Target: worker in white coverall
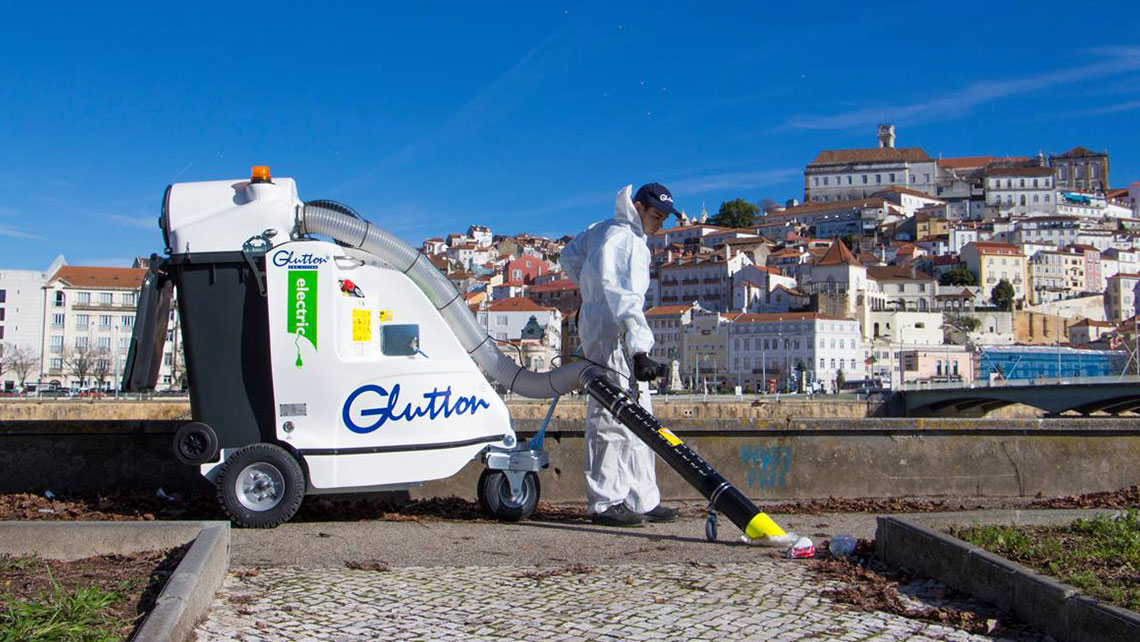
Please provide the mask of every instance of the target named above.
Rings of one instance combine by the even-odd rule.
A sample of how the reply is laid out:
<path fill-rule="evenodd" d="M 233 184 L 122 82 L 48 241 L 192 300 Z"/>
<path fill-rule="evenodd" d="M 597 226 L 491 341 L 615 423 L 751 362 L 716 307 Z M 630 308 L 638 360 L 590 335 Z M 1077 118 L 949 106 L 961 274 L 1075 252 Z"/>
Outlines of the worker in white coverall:
<path fill-rule="evenodd" d="M 582 303 L 578 318 L 578 329 L 585 358 L 611 369 L 608 376 L 619 386 L 630 390 L 648 412 L 653 412 L 647 383 L 664 375 L 664 366 L 648 357 L 655 340 L 643 312 L 649 281 L 650 255 L 645 236 L 656 233 L 670 214 L 676 214 L 671 193 L 663 185 L 652 183 L 642 187 L 631 199 L 632 186 L 626 186 L 617 194 L 614 218 L 596 223 L 575 237 L 562 251 L 560 261 L 563 270 L 580 288 Z M 584 463 L 587 486 L 588 510 L 594 523 L 613 526 L 643 526 L 647 521 L 664 522 L 676 520 L 678 511 L 661 505 L 655 475 L 655 453 L 592 397 L 587 404 Z M 636 384 L 630 381 L 631 368 L 629 354 Z"/>

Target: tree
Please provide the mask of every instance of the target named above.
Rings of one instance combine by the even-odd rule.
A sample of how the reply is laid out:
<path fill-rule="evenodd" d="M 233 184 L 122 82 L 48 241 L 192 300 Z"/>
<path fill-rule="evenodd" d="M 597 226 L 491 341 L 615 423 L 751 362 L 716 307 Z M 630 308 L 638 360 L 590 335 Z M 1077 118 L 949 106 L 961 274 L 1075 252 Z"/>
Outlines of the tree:
<path fill-rule="evenodd" d="M 729 201 L 723 202 L 717 214 L 709 220 L 710 224 L 734 228 L 749 227 L 753 225 L 760 212 L 759 206 L 740 198 Z"/>
<path fill-rule="evenodd" d="M 839 369 L 836 374 L 835 379 L 835 385 L 836 393 L 843 389 L 842 388 L 846 380 L 844 371 L 841 369 Z"/>
<path fill-rule="evenodd" d="M 759 206 L 761 210 L 765 215 L 774 209 L 781 207 L 781 204 L 770 198 L 765 198 L 760 201 Z"/>
<path fill-rule="evenodd" d="M 79 381 L 79 385 L 83 386 L 87 385 L 87 378 L 94 370 L 97 357 L 96 350 L 87 345 L 82 345 L 66 351 L 63 356 L 63 360 L 65 371 L 70 374 Z"/>
<path fill-rule="evenodd" d="M 952 317 L 947 316 L 945 325 L 954 330 L 967 333 L 976 331 L 980 327 L 981 323 L 980 319 L 968 316 Z"/>
<path fill-rule="evenodd" d="M 92 378 L 98 382 L 98 388 L 101 390 L 105 388 L 106 378 L 112 374 L 111 362 L 109 350 L 102 348 L 96 348 L 92 353 L 92 361 L 91 374 Z"/>
<path fill-rule="evenodd" d="M 15 373 L 20 383 L 21 388 L 26 388 L 26 382 L 28 378 L 34 370 L 39 361 L 39 355 L 29 348 L 25 346 L 16 346 L 12 349 L 8 368 Z"/>
<path fill-rule="evenodd" d="M 940 284 L 946 286 L 977 286 L 977 276 L 967 268 L 960 267 L 943 273 L 939 280 Z"/>
<path fill-rule="evenodd" d="M 991 292 L 991 300 L 1000 310 L 1007 311 L 1012 311 L 1016 294 L 1012 284 L 1006 279 L 1001 279 Z"/>
<path fill-rule="evenodd" d="M 1 377 L 9 366 L 14 352 L 14 347 L 12 344 L 0 343 L 0 375 Z"/>

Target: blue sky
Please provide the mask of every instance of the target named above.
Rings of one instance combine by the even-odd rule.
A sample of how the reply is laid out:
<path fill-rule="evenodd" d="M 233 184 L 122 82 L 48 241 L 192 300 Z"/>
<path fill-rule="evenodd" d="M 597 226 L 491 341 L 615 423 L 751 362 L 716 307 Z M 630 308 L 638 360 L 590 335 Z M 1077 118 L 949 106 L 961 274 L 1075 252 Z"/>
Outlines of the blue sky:
<path fill-rule="evenodd" d="M 162 247 L 155 222 L 163 189 L 170 182 L 244 177 L 255 163 L 297 179 L 303 199 L 339 199 L 413 243 L 481 222 L 499 232 L 572 233 L 612 212 L 612 196 L 624 183 L 664 182 L 687 211 L 715 210 L 722 200 L 802 197 L 802 168 L 822 149 L 873 146 L 876 122 L 895 122 L 900 146 L 920 146 L 933 156 L 1057 153 L 1078 145 L 1110 151 L 1114 187 L 1140 180 L 1140 2 L 1086 3 L 814 3 L 803 9 L 759 3 L 413 3 L 160 3 L 0 3 L 0 268 L 43 268 L 60 252 L 73 264 L 121 265 Z"/>

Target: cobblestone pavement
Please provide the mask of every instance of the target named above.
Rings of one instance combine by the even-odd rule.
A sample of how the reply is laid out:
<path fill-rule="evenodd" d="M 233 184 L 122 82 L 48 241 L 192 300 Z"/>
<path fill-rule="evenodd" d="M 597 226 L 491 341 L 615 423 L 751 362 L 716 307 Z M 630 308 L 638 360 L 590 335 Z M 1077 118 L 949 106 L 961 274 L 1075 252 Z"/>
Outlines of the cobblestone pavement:
<path fill-rule="evenodd" d="M 879 612 L 867 613 L 821 598 L 818 593 L 829 585 L 813 577 L 806 562 L 760 557 L 749 563 L 645 563 L 612 565 L 388 567 L 380 562 L 373 570 L 280 567 L 231 571 L 207 618 L 196 630 L 198 642 L 307 640 L 354 641 L 371 640 L 546 640 L 554 641 L 637 640 L 915 640 L 988 640 L 993 638 Z"/>

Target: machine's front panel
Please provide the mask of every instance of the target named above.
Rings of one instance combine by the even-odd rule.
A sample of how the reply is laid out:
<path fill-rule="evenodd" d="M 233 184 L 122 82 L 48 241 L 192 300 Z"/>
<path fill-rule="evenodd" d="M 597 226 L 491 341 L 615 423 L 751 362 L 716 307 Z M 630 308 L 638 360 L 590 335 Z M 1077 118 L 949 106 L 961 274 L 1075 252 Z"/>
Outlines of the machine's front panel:
<path fill-rule="evenodd" d="M 362 486 L 420 481 L 450 476 L 486 444 L 501 444 L 505 435 L 513 435 L 506 407 L 426 297 L 403 273 L 357 259 L 335 244 L 312 241 L 281 244 L 271 250 L 266 260 L 270 336 L 278 435 L 308 458 L 312 485 L 318 488 Z"/>

